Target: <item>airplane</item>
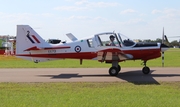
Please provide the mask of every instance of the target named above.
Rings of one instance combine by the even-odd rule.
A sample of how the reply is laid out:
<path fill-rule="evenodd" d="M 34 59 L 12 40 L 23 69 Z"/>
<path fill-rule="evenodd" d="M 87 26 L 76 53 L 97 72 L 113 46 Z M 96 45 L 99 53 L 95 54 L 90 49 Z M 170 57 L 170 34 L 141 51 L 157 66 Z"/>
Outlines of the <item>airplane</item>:
<path fill-rule="evenodd" d="M 117 76 L 121 70 L 121 66 L 118 63 L 127 60 L 142 60 L 144 66 L 142 70 L 143 74 L 148 74 L 150 73 L 150 69 L 146 64 L 148 60 L 154 59 L 160 57 L 162 51 L 162 55 L 168 48 L 168 46 L 163 43 L 136 43 L 131 40 L 127 38 L 123 35 L 119 33 L 111 32 L 107 32 L 96 34 L 91 37 L 84 39 L 78 39 L 73 36 L 73 38 L 71 42 L 58 44 L 51 44 L 47 42 L 37 34 L 35 30 L 28 25 L 17 25 L 16 49 L 16 57 L 32 61 L 36 63 L 46 61 L 64 59 L 79 59 L 81 64 L 84 59 L 93 60 L 98 60 L 99 62 L 103 62 L 108 63 L 113 65 L 109 69 L 109 75 L 113 76 Z M 114 46 L 110 46 L 110 37 L 114 37 Z M 163 38 L 164 36 L 164 29 L 163 31 Z"/>

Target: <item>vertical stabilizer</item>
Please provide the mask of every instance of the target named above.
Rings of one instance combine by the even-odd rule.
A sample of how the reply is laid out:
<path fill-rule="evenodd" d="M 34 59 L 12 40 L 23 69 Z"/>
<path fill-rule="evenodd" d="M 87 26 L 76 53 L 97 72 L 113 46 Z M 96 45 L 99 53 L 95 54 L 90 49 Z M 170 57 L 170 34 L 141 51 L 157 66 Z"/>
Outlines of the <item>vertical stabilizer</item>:
<path fill-rule="evenodd" d="M 36 47 L 34 46 L 38 47 L 49 46 L 49 44 L 42 39 L 29 25 L 17 25 L 17 29 L 16 44 L 16 54 L 24 54 L 28 52 L 23 51 L 29 48 Z"/>

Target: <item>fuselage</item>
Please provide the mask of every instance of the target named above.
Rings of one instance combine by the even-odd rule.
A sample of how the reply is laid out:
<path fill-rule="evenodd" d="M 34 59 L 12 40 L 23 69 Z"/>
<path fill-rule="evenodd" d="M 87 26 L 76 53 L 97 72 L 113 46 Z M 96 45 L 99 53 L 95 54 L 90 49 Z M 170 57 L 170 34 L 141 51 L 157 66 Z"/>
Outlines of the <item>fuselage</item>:
<path fill-rule="evenodd" d="M 44 50 L 33 50 L 25 51 L 21 54 L 18 54 L 15 56 L 22 57 L 33 60 L 37 62 L 52 60 L 59 59 L 63 59 L 67 58 L 72 59 L 88 59 L 97 60 L 98 54 L 99 51 L 109 49 L 117 49 L 121 51 L 120 52 L 131 56 L 130 57 L 129 60 L 148 60 L 160 57 L 161 55 L 161 50 L 162 48 L 160 43 L 152 43 L 154 44 L 146 43 L 131 43 L 132 41 L 130 43 L 130 45 L 126 44 L 123 44 L 122 39 L 118 39 L 121 37 L 119 35 L 119 38 L 116 34 L 109 32 L 108 33 L 104 33 L 93 35 L 93 37 L 85 39 L 81 39 L 73 42 L 60 44 L 51 44 L 51 47 L 66 46 L 70 48 L 59 49 L 55 49 L 51 48 Z M 109 41 L 106 40 L 102 41 L 103 37 L 101 39 L 101 35 L 111 35 L 114 34 L 116 37 L 116 46 L 108 46 L 104 45 Z M 125 60 L 123 59 L 118 59 L 119 62 Z"/>

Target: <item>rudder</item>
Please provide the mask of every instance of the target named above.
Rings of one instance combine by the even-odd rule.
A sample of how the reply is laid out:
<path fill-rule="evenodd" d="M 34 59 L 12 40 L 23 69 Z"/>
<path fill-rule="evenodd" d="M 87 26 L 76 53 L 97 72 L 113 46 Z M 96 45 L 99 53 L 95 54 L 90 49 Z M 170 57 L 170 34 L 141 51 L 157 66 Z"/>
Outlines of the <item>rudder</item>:
<path fill-rule="evenodd" d="M 17 25 L 17 29 L 16 44 L 16 54 L 23 54 L 27 52 L 23 51 L 27 49 L 35 46 L 39 47 L 48 46 L 50 45 L 42 39 L 29 25 Z"/>

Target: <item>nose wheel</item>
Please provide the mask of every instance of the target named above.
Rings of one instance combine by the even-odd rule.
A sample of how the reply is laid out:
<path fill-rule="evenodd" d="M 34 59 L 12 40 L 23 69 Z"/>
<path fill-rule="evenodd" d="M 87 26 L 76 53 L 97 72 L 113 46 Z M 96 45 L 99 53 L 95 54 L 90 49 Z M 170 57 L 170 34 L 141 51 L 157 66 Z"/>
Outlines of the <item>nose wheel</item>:
<path fill-rule="evenodd" d="M 142 70 L 143 73 L 145 74 L 149 74 L 150 72 L 150 68 L 146 66 L 146 62 L 148 61 L 145 61 L 143 62 L 144 66 Z"/>
<path fill-rule="evenodd" d="M 150 70 L 150 68 L 146 66 L 144 68 L 143 66 L 142 72 L 145 74 L 149 74 Z"/>

